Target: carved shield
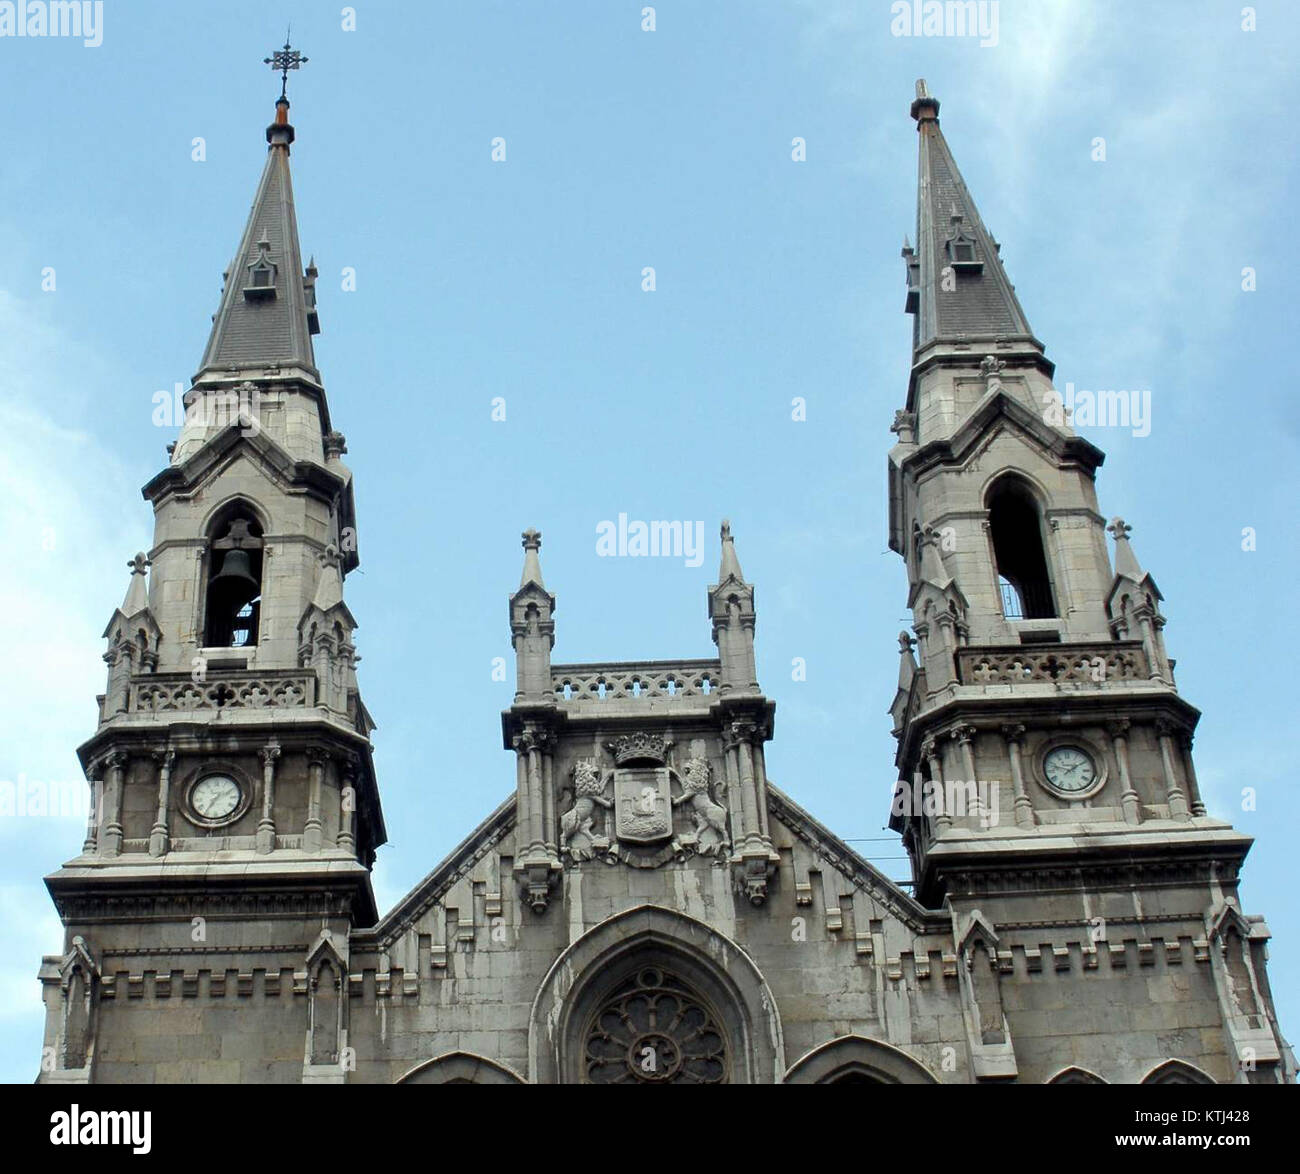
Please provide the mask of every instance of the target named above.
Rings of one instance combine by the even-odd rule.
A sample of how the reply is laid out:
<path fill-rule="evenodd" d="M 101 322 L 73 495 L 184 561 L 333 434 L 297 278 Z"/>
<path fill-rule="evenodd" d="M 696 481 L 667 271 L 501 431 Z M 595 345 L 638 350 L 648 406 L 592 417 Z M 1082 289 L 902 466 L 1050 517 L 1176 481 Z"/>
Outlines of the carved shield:
<path fill-rule="evenodd" d="M 637 843 L 647 843 L 671 837 L 673 830 L 673 821 L 669 770 L 661 767 L 616 769 L 614 778 L 616 835 L 620 840 Z"/>

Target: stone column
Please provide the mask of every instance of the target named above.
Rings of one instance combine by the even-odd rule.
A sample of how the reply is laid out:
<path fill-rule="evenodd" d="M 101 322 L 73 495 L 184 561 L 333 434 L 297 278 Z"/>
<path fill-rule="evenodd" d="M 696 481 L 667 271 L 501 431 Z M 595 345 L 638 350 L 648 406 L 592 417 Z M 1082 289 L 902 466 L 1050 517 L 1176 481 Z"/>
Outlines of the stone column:
<path fill-rule="evenodd" d="M 541 754 L 536 734 L 530 734 L 527 749 L 527 773 L 530 798 L 529 811 L 530 856 L 544 855 L 545 851 L 543 824 L 541 767 L 540 762 Z"/>
<path fill-rule="evenodd" d="M 1207 814 L 1206 808 L 1202 799 L 1195 770 L 1192 750 L 1193 742 L 1193 734 L 1189 731 L 1185 731 L 1181 737 L 1183 755 L 1182 759 L 1184 763 L 1191 807 L 1191 816 L 1196 817 L 1201 817 Z"/>
<path fill-rule="evenodd" d="M 747 845 L 759 837 L 751 739 L 753 726 L 744 721 L 736 721 L 731 724 L 731 734 L 735 744 L 741 801 L 743 828 L 741 846 Z"/>
<path fill-rule="evenodd" d="M 921 746 L 920 753 L 928 762 L 931 782 L 936 792 L 936 813 L 935 817 L 936 835 L 940 835 L 952 826 L 952 818 L 945 786 L 942 764 L 934 738 L 927 738 Z"/>
<path fill-rule="evenodd" d="M 93 761 L 86 770 L 86 776 L 90 789 L 90 805 L 86 833 L 82 848 L 82 854 L 87 855 L 96 851 L 99 837 L 99 829 L 103 814 L 104 798 L 103 789 L 103 763 Z"/>
<path fill-rule="evenodd" d="M 730 727 L 724 725 L 722 733 L 723 745 L 723 755 L 726 789 L 726 803 L 730 813 L 735 846 L 744 839 L 745 818 L 738 763 L 738 749 L 735 739 L 731 736 Z"/>
<path fill-rule="evenodd" d="M 527 767 L 527 743 L 524 733 L 514 735 L 512 741 L 516 754 L 517 802 L 516 823 L 522 840 L 526 841 L 529 836 L 532 824 L 531 811 L 531 796 L 529 790 Z"/>
<path fill-rule="evenodd" d="M 1028 797 L 1023 774 L 1021 755 L 1021 746 L 1025 731 L 1024 724 L 1009 724 L 1002 727 L 1002 731 L 1007 744 L 1014 795 L 1013 803 L 1016 826 L 1025 829 L 1032 828 L 1036 822 L 1032 802 Z"/>
<path fill-rule="evenodd" d="M 1156 721 L 1156 730 L 1159 743 L 1170 818 L 1180 821 L 1189 820 L 1190 814 L 1186 797 L 1180 786 L 1174 758 L 1174 748 L 1173 737 L 1177 727 L 1167 720 L 1162 718 Z"/>
<path fill-rule="evenodd" d="M 515 870 L 519 878 L 523 896 L 535 913 L 544 914 L 550 902 L 550 891 L 562 870 L 554 848 L 555 831 L 545 826 L 548 808 L 545 798 L 546 787 L 553 781 L 549 752 L 555 736 L 546 728 L 529 724 L 511 740 L 517 752 L 517 778 L 519 807 L 518 824 L 521 841 L 516 855 Z M 554 814 L 553 797 L 549 809 Z"/>
<path fill-rule="evenodd" d="M 121 852 L 123 837 L 121 814 L 127 754 L 114 750 L 104 760 L 108 771 L 105 789 L 105 805 L 102 855 L 116 858 Z"/>
<path fill-rule="evenodd" d="M 969 782 L 971 802 L 971 810 L 967 813 L 974 817 L 976 827 L 980 826 L 980 818 L 983 813 L 983 805 L 979 792 L 979 781 L 977 776 L 973 750 L 973 740 L 977 732 L 976 727 L 969 725 L 959 725 L 950 732 L 950 738 L 959 745 L 965 776 L 961 781 L 963 789 Z"/>
<path fill-rule="evenodd" d="M 115 645 L 104 654 L 103 659 L 109 667 L 107 694 L 104 701 L 104 718 L 110 718 L 117 714 L 127 712 L 130 680 L 134 647 L 129 639 L 122 635 Z"/>
<path fill-rule="evenodd" d="M 927 662 L 927 680 L 933 677 L 937 686 L 941 688 L 958 683 L 956 652 L 958 647 L 958 637 L 955 618 L 949 613 L 943 610 L 935 614 L 934 621 L 938 631 L 938 639 L 943 655 L 937 666 L 931 665 Z M 935 667 L 942 668 L 942 673 L 933 672 Z"/>
<path fill-rule="evenodd" d="M 278 741 L 273 739 L 258 753 L 262 763 L 263 780 L 262 809 L 255 836 L 256 851 L 261 854 L 267 854 L 274 850 L 276 841 L 276 828 L 274 820 L 274 790 L 276 763 L 282 753 Z"/>
<path fill-rule="evenodd" d="M 356 783 L 358 767 L 356 756 L 349 754 L 342 762 L 342 784 L 340 788 L 340 799 L 338 829 L 335 846 L 351 854 L 355 854 L 355 826 L 357 799 Z"/>
<path fill-rule="evenodd" d="M 329 756 L 326 751 L 320 748 L 312 748 L 308 753 L 310 775 L 308 807 L 303 839 L 303 850 L 309 852 L 319 852 L 322 846 L 321 798 L 324 768 Z"/>
<path fill-rule="evenodd" d="M 756 739 L 753 745 L 753 750 L 755 761 L 756 785 L 756 791 L 759 819 L 759 830 L 765 842 L 770 843 L 769 816 L 766 798 L 766 790 L 767 782 L 764 747 L 761 739 Z"/>
<path fill-rule="evenodd" d="M 317 679 L 317 705 L 331 711 L 338 710 L 333 660 L 334 654 L 332 633 L 327 630 L 317 632 L 313 652 L 313 666 Z"/>
<path fill-rule="evenodd" d="M 1121 787 L 1121 805 L 1126 823 L 1135 824 L 1142 823 L 1140 799 L 1132 784 L 1129 767 L 1127 739 L 1130 723 L 1127 718 L 1111 723 L 1108 728 L 1112 739 L 1119 771 Z"/>
<path fill-rule="evenodd" d="M 540 748 L 541 758 L 541 800 L 542 840 L 549 855 L 558 858 L 557 849 L 557 834 L 555 814 L 555 799 L 553 777 L 552 739 L 546 738 L 544 748 Z"/>
<path fill-rule="evenodd" d="M 149 851 L 151 856 L 158 857 L 164 855 L 169 849 L 168 821 L 169 793 L 171 773 L 175 758 L 175 751 L 169 750 L 154 753 L 154 760 L 159 764 L 158 777 L 158 795 L 156 817 L 150 833 Z"/>
<path fill-rule="evenodd" d="M 1172 686 L 1172 677 L 1163 650 L 1163 641 L 1158 632 L 1158 626 L 1163 626 L 1163 619 L 1156 614 L 1152 608 L 1143 603 L 1134 609 L 1133 614 L 1137 620 L 1141 631 L 1141 639 L 1149 664 L 1149 678 Z"/>

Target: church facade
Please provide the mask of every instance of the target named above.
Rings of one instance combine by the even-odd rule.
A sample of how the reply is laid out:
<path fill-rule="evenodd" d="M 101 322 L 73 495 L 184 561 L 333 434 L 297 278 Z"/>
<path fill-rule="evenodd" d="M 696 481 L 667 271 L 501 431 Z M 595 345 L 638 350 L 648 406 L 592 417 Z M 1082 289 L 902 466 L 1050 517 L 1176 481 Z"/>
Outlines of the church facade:
<path fill-rule="evenodd" d="M 889 817 L 912 859 L 913 894 L 890 881 L 768 779 L 765 756 L 776 712 L 755 673 L 755 595 L 724 522 L 717 580 L 707 595 L 716 658 L 573 664 L 554 661 L 556 599 L 543 580 L 539 533 L 524 532 L 522 578 L 508 605 L 518 681 L 501 729 L 514 792 L 409 894 L 381 917 L 369 878 L 385 829 L 344 584 L 359 560 L 351 477 L 314 356 L 316 269 L 302 264 L 289 166 L 288 100 L 278 101 L 264 169 L 168 465 L 143 488 L 156 516 L 153 549 L 131 561 L 128 592 L 106 627 L 108 677 L 95 732 L 78 751 L 96 802 L 81 850 L 46 879 L 66 936 L 39 969 L 47 1014 L 41 1082 L 440 1083 L 1291 1082 L 1296 1070 L 1268 988 L 1265 922 L 1241 910 L 1236 887 L 1250 839 L 1207 812 L 1197 786 L 1191 743 L 1199 712 L 1179 694 L 1163 631 L 1162 596 L 1118 518 L 1107 527 L 1094 488 L 1103 453 L 1073 431 L 1050 382 L 1053 375 L 938 125 L 939 104 L 920 83 L 911 111 L 920 138 L 917 240 L 903 249 L 914 358 L 888 461 L 889 544 L 905 561 L 914 629 L 900 636 L 898 689 L 891 709 L 899 781 Z"/>

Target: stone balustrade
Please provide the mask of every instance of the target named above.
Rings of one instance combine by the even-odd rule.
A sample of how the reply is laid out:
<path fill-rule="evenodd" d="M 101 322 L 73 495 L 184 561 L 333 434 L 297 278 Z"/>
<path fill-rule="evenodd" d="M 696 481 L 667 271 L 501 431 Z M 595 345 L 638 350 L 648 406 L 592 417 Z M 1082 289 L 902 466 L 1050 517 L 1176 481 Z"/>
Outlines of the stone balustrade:
<path fill-rule="evenodd" d="M 684 660 L 623 664 L 618 663 L 558 665 L 552 666 L 552 686 L 558 703 L 582 705 L 610 700 L 643 701 L 707 697 L 720 689 L 721 677 L 720 661 L 715 660 Z"/>
<path fill-rule="evenodd" d="M 959 681 L 964 685 L 1051 683 L 1103 687 L 1120 682 L 1146 681 L 1152 676 L 1141 641 L 1008 647 L 1002 646 L 965 647 L 957 650 Z"/>
<path fill-rule="evenodd" d="M 299 670 L 269 670 L 261 672 L 210 672 L 204 681 L 196 681 L 188 674 L 146 674 L 132 678 L 127 711 L 134 713 L 149 713 L 227 709 L 276 709 L 309 707 L 315 704 L 315 674 Z"/>

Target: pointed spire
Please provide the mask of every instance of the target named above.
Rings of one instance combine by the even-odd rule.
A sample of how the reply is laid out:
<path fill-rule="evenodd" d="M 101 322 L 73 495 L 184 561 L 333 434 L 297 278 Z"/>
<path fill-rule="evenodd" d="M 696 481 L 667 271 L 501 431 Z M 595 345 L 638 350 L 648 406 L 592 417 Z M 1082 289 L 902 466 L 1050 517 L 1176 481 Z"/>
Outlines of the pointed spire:
<path fill-rule="evenodd" d="M 274 120 L 266 131 L 268 156 L 238 248 L 226 274 L 220 303 L 196 380 L 255 367 L 260 372 L 270 366 L 304 369 L 312 379 L 318 379 L 311 338 L 319 329 L 315 301 L 315 269 L 303 270 L 288 155 L 296 133 L 288 120 L 289 102 L 282 96 L 276 103 Z"/>
<path fill-rule="evenodd" d="M 147 609 L 148 605 L 146 573 L 151 563 L 143 552 L 139 552 L 127 564 L 131 571 L 131 575 L 127 591 L 120 609 L 124 616 L 131 617 Z"/>
<path fill-rule="evenodd" d="M 539 531 L 530 528 L 522 533 L 522 545 L 525 551 L 524 565 L 520 583 L 520 589 L 532 583 L 545 590 L 539 556 L 542 536 Z"/>
<path fill-rule="evenodd" d="M 937 530 L 929 528 L 921 540 L 921 556 L 920 579 L 941 588 L 945 587 L 952 581 L 943 564 L 939 549 L 940 535 Z"/>
<path fill-rule="evenodd" d="M 745 581 L 736 553 L 729 520 L 723 519 L 720 531 L 721 543 L 721 558 L 718 582 L 723 584 L 730 578 L 742 583 Z"/>
<path fill-rule="evenodd" d="M 312 605 L 324 613 L 343 602 L 343 593 L 339 554 L 336 546 L 329 544 L 321 556 L 321 569 L 313 598 Z"/>
<path fill-rule="evenodd" d="M 1115 553 L 1114 560 L 1116 576 L 1124 576 L 1140 582 L 1145 574 L 1136 557 L 1128 536 L 1133 528 L 1121 518 L 1116 516 L 1107 528 L 1115 540 Z"/>
<path fill-rule="evenodd" d="M 1021 339 L 1041 351 L 1001 262 L 996 243 L 984 224 L 939 127 L 939 102 L 920 79 L 910 113 L 917 123 L 919 142 L 917 245 L 914 251 L 905 245 L 904 257 L 908 272 L 907 311 L 916 315 L 913 346 L 917 352 L 935 341 L 964 341 L 978 338 Z"/>
<path fill-rule="evenodd" d="M 900 657 L 898 684 L 899 693 L 906 694 L 917 671 L 917 664 L 914 653 L 915 641 L 913 637 L 905 631 L 900 631 L 898 638 Z"/>

